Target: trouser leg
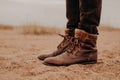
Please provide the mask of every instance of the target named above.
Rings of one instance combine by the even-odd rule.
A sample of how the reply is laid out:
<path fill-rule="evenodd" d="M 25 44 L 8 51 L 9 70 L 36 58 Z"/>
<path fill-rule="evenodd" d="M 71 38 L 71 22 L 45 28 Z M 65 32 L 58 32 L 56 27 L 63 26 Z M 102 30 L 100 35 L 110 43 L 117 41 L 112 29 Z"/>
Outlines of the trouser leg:
<path fill-rule="evenodd" d="M 79 0 L 66 0 L 66 16 L 68 20 L 67 24 L 67 28 L 72 29 L 74 29 L 78 27 L 78 24 L 80 20 L 79 16 L 80 18 L 79 7 Z"/>
<path fill-rule="evenodd" d="M 79 10 L 80 8 L 80 21 L 78 27 L 79 28 L 84 30 L 89 33 L 96 34 L 98 34 L 97 25 L 98 27 L 100 22 L 101 8 L 102 0 L 79 0 L 80 6 Z"/>

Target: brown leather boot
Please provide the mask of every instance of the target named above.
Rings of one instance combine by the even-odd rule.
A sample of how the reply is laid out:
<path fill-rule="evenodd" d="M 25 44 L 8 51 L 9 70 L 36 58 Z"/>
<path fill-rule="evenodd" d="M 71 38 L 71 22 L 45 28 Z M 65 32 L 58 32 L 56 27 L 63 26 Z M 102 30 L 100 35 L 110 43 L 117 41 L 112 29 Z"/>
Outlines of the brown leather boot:
<path fill-rule="evenodd" d="M 74 42 L 70 45 L 69 46 L 65 52 L 55 57 L 50 57 L 45 59 L 44 62 L 46 64 L 61 65 L 68 65 L 78 63 L 86 63 L 84 62 L 91 63 L 96 63 L 97 61 L 97 52 L 96 45 L 97 35 L 90 34 L 82 30 L 78 29 L 76 29 L 75 32 L 75 38 Z"/>
<path fill-rule="evenodd" d="M 43 60 L 48 57 L 51 57 L 56 56 L 64 52 L 65 50 L 68 46 L 69 44 L 70 46 L 70 44 L 74 38 L 75 30 L 67 29 L 65 31 L 65 36 L 58 34 L 63 37 L 64 37 L 63 41 L 59 44 L 56 51 L 55 51 L 50 54 L 40 54 L 42 55 L 38 56 L 38 59 Z"/>

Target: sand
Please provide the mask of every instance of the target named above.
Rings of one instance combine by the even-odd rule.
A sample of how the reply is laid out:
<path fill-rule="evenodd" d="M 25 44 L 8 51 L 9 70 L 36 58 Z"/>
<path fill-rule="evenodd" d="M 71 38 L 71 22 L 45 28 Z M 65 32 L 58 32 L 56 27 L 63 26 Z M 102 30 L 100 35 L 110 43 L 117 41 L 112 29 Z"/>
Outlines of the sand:
<path fill-rule="evenodd" d="M 43 61 L 38 60 L 37 57 L 39 54 L 48 53 L 55 50 L 57 45 L 59 44 L 62 39 L 62 38 L 56 35 L 24 35 L 11 30 L 0 30 L 0 80 L 120 80 L 120 30 L 111 30 L 107 29 L 109 30 L 101 30 L 99 35 L 98 38 L 97 46 L 99 51 L 98 52 L 98 62 L 95 64 L 89 64 L 85 65 L 81 64 L 76 64 L 68 66 L 47 66 L 43 64 Z"/>

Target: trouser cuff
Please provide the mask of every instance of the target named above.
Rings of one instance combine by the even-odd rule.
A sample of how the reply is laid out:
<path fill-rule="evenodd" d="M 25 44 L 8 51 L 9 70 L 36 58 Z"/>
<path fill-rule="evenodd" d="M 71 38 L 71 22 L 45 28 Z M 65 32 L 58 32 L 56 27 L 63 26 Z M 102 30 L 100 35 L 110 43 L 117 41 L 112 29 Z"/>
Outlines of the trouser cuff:
<path fill-rule="evenodd" d="M 98 32 L 97 26 L 93 25 L 86 25 L 78 24 L 78 29 L 81 29 L 91 34 L 98 34 L 96 35 L 100 34 Z"/>

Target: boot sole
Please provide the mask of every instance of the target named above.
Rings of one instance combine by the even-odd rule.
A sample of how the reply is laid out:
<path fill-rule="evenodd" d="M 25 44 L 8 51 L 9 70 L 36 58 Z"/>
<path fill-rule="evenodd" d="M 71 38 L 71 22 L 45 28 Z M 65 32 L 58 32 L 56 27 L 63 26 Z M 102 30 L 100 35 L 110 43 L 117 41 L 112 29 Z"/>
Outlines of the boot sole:
<path fill-rule="evenodd" d="M 84 61 L 75 63 L 69 64 L 62 64 L 60 65 L 56 64 L 52 64 L 43 62 L 44 65 L 51 66 L 67 66 L 77 64 L 81 64 L 85 65 L 89 64 L 93 64 L 97 63 L 97 60 L 92 60 L 90 61 Z"/>
<path fill-rule="evenodd" d="M 97 63 L 97 60 L 92 60 L 90 61 L 84 61 L 78 63 L 80 64 L 93 64 Z"/>

